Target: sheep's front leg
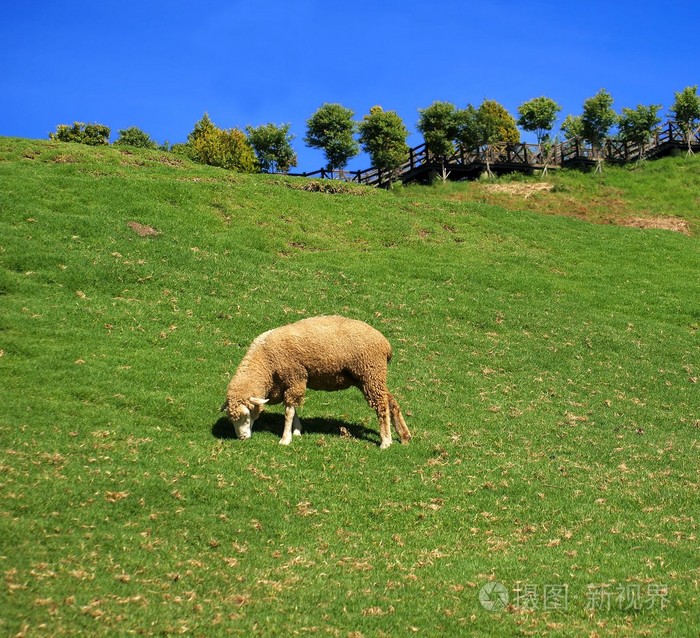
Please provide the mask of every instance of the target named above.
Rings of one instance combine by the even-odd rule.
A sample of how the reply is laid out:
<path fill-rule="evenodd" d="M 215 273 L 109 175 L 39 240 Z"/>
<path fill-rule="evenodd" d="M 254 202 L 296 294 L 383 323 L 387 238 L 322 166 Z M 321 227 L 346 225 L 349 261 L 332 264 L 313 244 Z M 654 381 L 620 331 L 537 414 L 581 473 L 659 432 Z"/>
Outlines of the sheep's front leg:
<path fill-rule="evenodd" d="M 288 404 L 285 408 L 285 422 L 283 435 L 279 443 L 282 445 L 289 445 L 292 440 L 292 436 L 301 436 L 301 423 L 296 413 L 294 406 Z"/>
<path fill-rule="evenodd" d="M 289 445 L 292 440 L 292 426 L 298 424 L 300 429 L 299 420 L 295 413 L 295 409 L 293 405 L 285 405 L 285 419 L 283 435 L 279 443 L 282 445 Z"/>
<path fill-rule="evenodd" d="M 285 417 L 285 422 L 283 435 L 280 444 L 285 445 L 289 445 L 292 440 L 292 430 L 294 435 L 301 435 L 301 424 L 296 414 L 295 407 L 300 406 L 303 402 L 306 386 L 306 377 L 298 373 L 298 377 L 303 379 L 290 385 L 284 393 Z"/>

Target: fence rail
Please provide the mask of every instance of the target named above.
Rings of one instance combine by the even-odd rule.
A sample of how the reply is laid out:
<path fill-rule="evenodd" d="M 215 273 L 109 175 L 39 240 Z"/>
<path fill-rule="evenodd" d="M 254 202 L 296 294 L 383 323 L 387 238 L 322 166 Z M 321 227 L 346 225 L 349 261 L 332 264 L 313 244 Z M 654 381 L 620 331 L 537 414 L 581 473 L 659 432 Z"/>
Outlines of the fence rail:
<path fill-rule="evenodd" d="M 433 155 L 424 143 L 409 150 L 408 158 L 396 171 L 384 172 L 375 167 L 354 171 L 330 171 L 326 169 L 302 173 L 290 173 L 290 175 L 310 178 L 335 179 L 373 186 L 385 187 L 396 181 L 408 182 L 426 180 L 432 171 L 448 173 L 451 179 L 462 179 L 477 176 L 486 170 L 499 174 L 510 172 L 527 172 L 580 165 L 588 165 L 603 161 L 614 163 L 623 163 L 665 155 L 676 149 L 689 149 L 700 152 L 700 127 L 691 132 L 688 139 L 681 126 L 676 121 L 668 121 L 653 132 L 647 144 L 611 139 L 606 140 L 602 147 L 596 148 L 580 139 L 571 139 L 549 146 L 537 144 L 496 144 L 470 149 L 458 146 L 452 155 L 442 158 Z"/>

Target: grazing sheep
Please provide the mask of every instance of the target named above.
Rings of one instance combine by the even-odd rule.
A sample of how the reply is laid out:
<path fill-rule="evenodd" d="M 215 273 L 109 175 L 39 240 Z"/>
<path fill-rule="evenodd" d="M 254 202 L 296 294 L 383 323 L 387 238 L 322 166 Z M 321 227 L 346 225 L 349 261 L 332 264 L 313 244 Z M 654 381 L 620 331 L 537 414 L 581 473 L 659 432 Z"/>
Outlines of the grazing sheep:
<path fill-rule="evenodd" d="M 227 413 L 240 439 L 250 438 L 253 424 L 263 410 L 266 403 L 285 405 L 284 432 L 279 444 L 289 445 L 293 435 L 301 435 L 301 426 L 295 410 L 303 403 L 306 389 L 331 391 L 342 390 L 354 386 L 362 391 L 369 405 L 376 411 L 379 420 L 382 449 L 388 447 L 392 441 L 390 426 L 392 422 L 403 444 L 412 439 L 397 402 L 386 386 L 387 366 L 392 354 L 391 345 L 380 332 L 363 322 L 338 316 L 323 316 L 309 318 L 265 332 L 253 341 L 227 388 L 226 400 L 221 410 Z"/>

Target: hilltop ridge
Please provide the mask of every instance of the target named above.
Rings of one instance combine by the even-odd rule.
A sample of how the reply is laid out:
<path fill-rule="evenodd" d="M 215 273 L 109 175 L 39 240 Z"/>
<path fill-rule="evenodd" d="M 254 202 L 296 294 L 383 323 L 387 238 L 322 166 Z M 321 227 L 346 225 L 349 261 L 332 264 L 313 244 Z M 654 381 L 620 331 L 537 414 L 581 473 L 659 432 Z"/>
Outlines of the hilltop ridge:
<path fill-rule="evenodd" d="M 688 157 L 679 153 L 675 155 L 624 166 L 606 166 L 601 174 L 586 173 L 575 169 L 552 171 L 546 176 L 505 175 L 494 179 L 398 188 L 407 194 L 455 201 L 485 203 L 516 211 L 526 210 L 539 213 L 571 216 L 591 222 L 670 230 L 694 236 L 700 220 L 700 154 Z M 93 147 L 77 144 L 18 138 L 0 137 L 0 162 L 36 161 L 42 163 L 75 165 L 77 171 L 116 174 L 128 167 L 158 169 L 158 177 L 179 179 L 177 172 L 185 171 L 194 179 L 247 181 L 251 184 L 285 185 L 296 189 L 329 193 L 366 193 L 368 187 L 338 181 L 262 174 L 251 176 L 201 165 L 179 155 L 162 151 L 111 147 Z"/>

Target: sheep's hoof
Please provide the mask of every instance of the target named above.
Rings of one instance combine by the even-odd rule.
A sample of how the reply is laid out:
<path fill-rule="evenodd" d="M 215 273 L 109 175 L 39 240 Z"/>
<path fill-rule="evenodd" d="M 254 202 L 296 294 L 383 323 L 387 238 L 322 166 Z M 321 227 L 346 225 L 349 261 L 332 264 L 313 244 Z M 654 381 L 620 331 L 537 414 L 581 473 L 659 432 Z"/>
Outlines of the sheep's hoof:
<path fill-rule="evenodd" d="M 279 442 L 280 445 L 288 445 L 290 444 L 292 439 L 291 438 L 287 439 L 282 438 Z"/>
<path fill-rule="evenodd" d="M 382 441 L 380 445 L 380 449 L 386 449 L 391 446 L 392 442 L 393 441 L 390 440 L 386 441 Z"/>
<path fill-rule="evenodd" d="M 293 436 L 301 436 L 302 434 L 301 430 L 294 430 L 293 432 Z"/>

